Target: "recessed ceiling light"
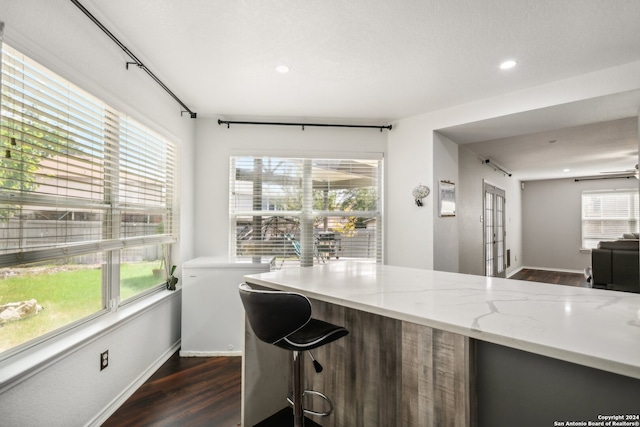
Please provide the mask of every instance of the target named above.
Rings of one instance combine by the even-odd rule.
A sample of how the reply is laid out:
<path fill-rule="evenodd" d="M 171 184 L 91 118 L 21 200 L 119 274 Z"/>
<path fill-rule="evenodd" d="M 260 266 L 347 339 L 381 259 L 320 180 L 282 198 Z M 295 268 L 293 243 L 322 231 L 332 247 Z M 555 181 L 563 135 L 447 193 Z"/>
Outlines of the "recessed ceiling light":
<path fill-rule="evenodd" d="M 515 60 L 506 60 L 500 64 L 500 69 L 504 70 L 513 68 L 514 67 L 518 64 L 517 63 Z"/>
<path fill-rule="evenodd" d="M 562 172 L 570 172 L 570 169 L 566 168 L 562 170 L 564 171 Z"/>
<path fill-rule="evenodd" d="M 285 74 L 289 72 L 289 67 L 285 65 L 278 65 L 276 68 L 276 70 L 278 73 Z"/>

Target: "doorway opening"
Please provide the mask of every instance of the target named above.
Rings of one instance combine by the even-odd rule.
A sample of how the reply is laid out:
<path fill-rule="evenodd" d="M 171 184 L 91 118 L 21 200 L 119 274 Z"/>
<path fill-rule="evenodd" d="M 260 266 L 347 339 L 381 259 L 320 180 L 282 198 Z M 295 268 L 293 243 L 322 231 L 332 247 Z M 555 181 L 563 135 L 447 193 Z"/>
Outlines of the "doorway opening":
<path fill-rule="evenodd" d="M 485 273 L 486 277 L 506 277 L 506 252 L 505 201 L 505 191 L 486 182 L 483 182 L 484 200 L 484 251 Z"/>

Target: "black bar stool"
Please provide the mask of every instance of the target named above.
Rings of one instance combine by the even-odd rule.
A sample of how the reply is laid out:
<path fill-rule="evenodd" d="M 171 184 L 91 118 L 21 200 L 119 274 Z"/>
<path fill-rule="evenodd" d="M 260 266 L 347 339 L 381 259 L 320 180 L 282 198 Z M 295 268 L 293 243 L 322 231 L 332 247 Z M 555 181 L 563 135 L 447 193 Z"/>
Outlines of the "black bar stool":
<path fill-rule="evenodd" d="M 250 325 L 255 334 L 261 341 L 292 351 L 293 359 L 293 400 L 287 399 L 293 406 L 294 422 L 294 427 L 302 427 L 304 423 L 304 413 L 319 416 L 327 416 L 333 411 L 333 404 L 329 398 L 320 392 L 307 390 L 303 391 L 302 384 L 302 362 L 300 352 L 308 351 L 336 340 L 348 334 L 345 328 L 320 320 L 311 317 L 311 303 L 307 297 L 298 293 L 252 289 L 248 284 L 240 284 L 239 289 L 240 296 Z M 317 395 L 326 400 L 330 406 L 329 411 L 321 413 L 304 409 L 302 399 L 305 393 Z M 316 372 L 322 372 L 322 367 L 309 352 L 313 361 Z"/>

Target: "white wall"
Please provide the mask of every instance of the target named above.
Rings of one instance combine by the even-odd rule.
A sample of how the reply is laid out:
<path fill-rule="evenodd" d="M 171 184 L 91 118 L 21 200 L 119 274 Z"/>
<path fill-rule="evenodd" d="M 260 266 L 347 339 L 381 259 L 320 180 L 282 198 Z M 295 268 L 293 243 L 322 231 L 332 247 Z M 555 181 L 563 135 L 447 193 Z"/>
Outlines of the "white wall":
<path fill-rule="evenodd" d="M 178 349 L 180 341 L 180 292 L 176 292 L 152 304 L 145 310 L 124 310 L 112 319 L 104 319 L 73 348 L 57 352 L 59 346 L 49 346 L 47 357 L 43 365 L 0 385 L 0 426 L 43 426 L 62 427 L 92 425 L 99 426 L 156 370 Z M 99 371 L 99 354 L 109 349 L 109 366 L 103 371 Z M 2 366 L 1 371 L 13 368 Z"/>
<path fill-rule="evenodd" d="M 386 263 L 392 265 L 427 268 L 433 268 L 433 243 L 434 235 L 433 218 L 434 206 L 437 202 L 433 177 L 433 130 L 422 116 L 399 121 L 393 124 L 393 128 L 388 137 L 388 144 L 386 194 Z M 423 200 L 424 206 L 420 208 L 416 206 L 411 193 L 414 187 L 421 184 L 428 186 L 432 191 L 429 197 Z"/>
<path fill-rule="evenodd" d="M 483 207 L 484 181 L 505 190 L 506 242 L 506 249 L 511 250 L 511 263 L 507 270 L 507 275 L 521 267 L 523 258 L 522 245 L 522 193 L 519 180 L 514 176 L 510 177 L 482 163 L 475 153 L 462 146 L 459 149 L 460 179 L 459 192 L 460 198 L 458 219 L 459 225 L 460 273 L 484 275 L 483 224 L 480 217 L 484 217 Z"/>
<path fill-rule="evenodd" d="M 144 308 L 132 304 L 127 310 L 109 314 L 78 330 L 84 333 L 82 340 L 67 336 L 61 340 L 54 340 L 0 362 L 0 412 L 3 425 L 84 425 L 99 421 L 128 393 L 133 391 L 137 384 L 176 349 L 180 339 L 180 292 L 170 293 L 166 291 L 156 296 L 155 303 Z M 179 263 L 194 256 L 193 166 L 195 120 L 180 117 L 181 107 L 141 70 L 136 67 L 125 70 L 126 55 L 68 0 L 0 0 L 0 18 L 5 24 L 4 42 L 14 47 L 123 112 L 166 134 L 179 144 L 180 162 L 181 236 L 175 262 Z M 107 349 L 110 353 L 110 365 L 104 372 L 99 372 L 99 353 Z M 24 366 L 28 363 L 38 365 L 36 370 Z M 136 46 L 122 40 L 135 53 Z M 133 311 L 125 320 L 122 315 L 126 312 Z"/>
<path fill-rule="evenodd" d="M 217 119 L 197 119 L 197 126 L 195 172 L 196 176 L 195 191 L 195 207 L 196 211 L 195 224 L 197 231 L 195 248 L 197 256 L 226 256 L 229 250 L 229 204 L 229 157 L 233 151 L 247 150 L 254 154 L 304 155 L 305 153 L 330 156 L 341 153 L 348 157 L 352 153 L 386 153 L 387 130 L 381 132 L 376 129 L 306 127 L 304 131 L 297 127 L 249 125 L 218 125 Z"/>
<path fill-rule="evenodd" d="M 591 256 L 589 251 L 581 252 L 581 195 L 583 191 L 590 190 L 638 188 L 638 181 L 634 179 L 617 179 L 574 182 L 574 179 L 559 179 L 557 180 L 533 181 L 525 183 L 523 192 L 523 228 L 524 250 L 524 266 L 533 268 L 566 270 L 580 272 L 591 265 Z"/>
<path fill-rule="evenodd" d="M 633 90 L 640 89 L 640 61 L 633 63 L 490 98 L 397 121 L 389 135 L 388 158 L 388 189 L 392 189 L 387 196 L 387 244 L 388 263 L 421 268 L 434 268 L 434 226 L 432 205 L 426 209 L 410 209 L 410 196 L 412 188 L 420 183 L 434 189 L 433 167 L 441 159 L 433 158 L 434 131 L 448 127 L 571 102 Z M 435 198 L 429 198 L 428 202 L 433 203 Z"/>
<path fill-rule="evenodd" d="M 433 179 L 434 185 L 433 199 L 434 237 L 434 263 L 433 268 L 440 271 L 459 272 L 459 230 L 458 223 L 461 212 L 459 203 L 463 198 L 460 192 L 458 153 L 458 145 L 443 135 L 436 132 L 434 136 L 433 147 L 435 161 L 433 167 L 434 175 Z M 439 182 L 442 180 L 456 183 L 456 217 L 439 217 Z"/>

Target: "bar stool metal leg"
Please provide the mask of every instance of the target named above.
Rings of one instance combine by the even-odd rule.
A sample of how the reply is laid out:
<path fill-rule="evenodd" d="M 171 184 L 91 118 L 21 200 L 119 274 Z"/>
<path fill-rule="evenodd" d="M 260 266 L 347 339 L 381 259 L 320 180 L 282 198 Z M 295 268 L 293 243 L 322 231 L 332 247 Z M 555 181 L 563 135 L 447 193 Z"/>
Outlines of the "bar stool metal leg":
<path fill-rule="evenodd" d="M 303 398 L 302 375 L 302 354 L 298 351 L 293 351 L 293 405 L 294 427 L 304 427 L 304 422 Z"/>

